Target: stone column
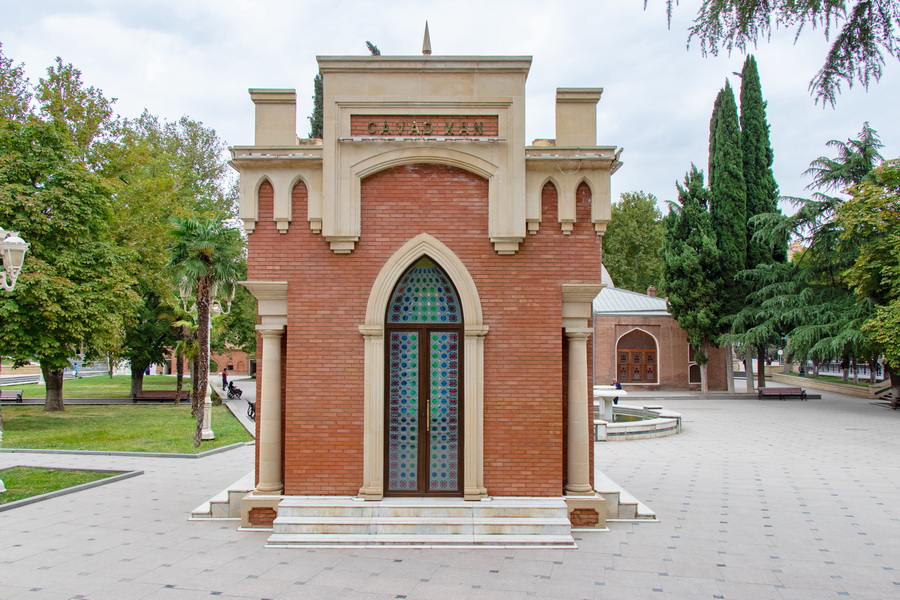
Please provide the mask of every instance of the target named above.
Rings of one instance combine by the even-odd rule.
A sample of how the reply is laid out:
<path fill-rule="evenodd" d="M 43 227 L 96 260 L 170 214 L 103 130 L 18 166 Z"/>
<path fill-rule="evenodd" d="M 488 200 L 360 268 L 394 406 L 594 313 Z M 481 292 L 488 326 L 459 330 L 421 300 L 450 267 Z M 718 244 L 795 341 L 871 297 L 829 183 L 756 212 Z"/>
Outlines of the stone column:
<path fill-rule="evenodd" d="M 568 366 L 567 447 L 567 473 L 565 489 L 567 494 L 593 494 L 590 476 L 590 453 L 591 447 L 589 422 L 588 422 L 590 397 L 588 391 L 587 340 L 592 332 L 590 328 L 569 327 L 564 330 L 568 341 Z"/>
<path fill-rule="evenodd" d="M 258 443 L 259 448 L 259 477 L 256 492 L 260 494 L 280 495 L 283 491 L 282 445 L 282 347 L 283 327 L 259 325 L 257 329 L 263 337 L 263 351 L 261 373 L 261 393 L 258 402 L 258 413 L 261 417 Z"/>

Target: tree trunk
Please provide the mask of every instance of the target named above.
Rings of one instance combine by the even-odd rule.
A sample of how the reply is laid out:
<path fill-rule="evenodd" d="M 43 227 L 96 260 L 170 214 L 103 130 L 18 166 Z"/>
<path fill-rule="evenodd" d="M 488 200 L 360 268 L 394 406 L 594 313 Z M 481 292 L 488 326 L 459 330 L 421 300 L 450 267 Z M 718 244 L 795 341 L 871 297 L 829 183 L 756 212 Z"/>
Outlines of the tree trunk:
<path fill-rule="evenodd" d="M 64 369 L 52 370 L 41 364 L 41 370 L 46 386 L 45 407 L 44 411 L 65 411 L 62 391 L 63 389 L 63 377 Z"/>
<path fill-rule="evenodd" d="M 891 366 L 885 363 L 884 368 L 885 374 L 891 383 L 892 389 L 892 406 L 896 411 L 900 406 L 900 374 Z"/>
<path fill-rule="evenodd" d="M 820 366 L 821 361 L 818 359 L 814 359 L 813 362 L 813 375 L 817 377 L 819 376 Z"/>
<path fill-rule="evenodd" d="M 842 369 L 842 380 L 844 384 L 849 383 L 849 365 L 850 361 L 848 356 L 843 357 L 841 365 Z"/>
<path fill-rule="evenodd" d="M 184 374 L 184 355 L 178 351 L 175 356 L 176 370 L 176 389 L 179 394 L 182 391 Z M 179 405 L 180 401 L 178 395 L 176 395 L 175 406 Z"/>
<path fill-rule="evenodd" d="M 704 363 L 699 365 L 700 369 L 701 379 L 701 394 L 705 396 L 708 392 L 708 384 L 707 371 L 708 363 Z"/>
<path fill-rule="evenodd" d="M 791 368 L 793 361 L 793 354 L 788 354 L 784 356 L 785 361 L 783 368 L 783 375 L 791 375 Z"/>
<path fill-rule="evenodd" d="M 766 354 L 766 349 L 765 344 L 759 348 L 757 353 L 758 373 L 758 388 L 765 388 L 765 376 Z"/>
<path fill-rule="evenodd" d="M 877 358 L 873 357 L 873 358 L 869 359 L 868 363 L 869 369 L 869 385 L 874 385 L 876 382 L 876 370 Z"/>
<path fill-rule="evenodd" d="M 110 354 L 107 355 L 107 360 L 108 374 L 109 378 L 112 378 L 114 374 L 114 362 Z"/>
<path fill-rule="evenodd" d="M 733 359 L 734 354 L 732 345 L 730 342 L 726 344 L 726 379 L 727 391 L 730 395 L 735 393 Z"/>
<path fill-rule="evenodd" d="M 131 364 L 131 389 L 130 394 L 132 398 L 140 391 L 142 391 L 142 387 L 145 368 L 135 368 L 139 365 Z"/>
<path fill-rule="evenodd" d="M 854 358 L 852 362 L 852 364 L 854 384 L 858 385 L 859 382 L 858 363 L 856 358 Z"/>
<path fill-rule="evenodd" d="M 745 375 L 746 385 L 746 393 L 751 394 L 755 393 L 753 373 L 753 348 L 749 345 L 745 345 L 744 350 Z"/>
<path fill-rule="evenodd" d="M 207 391 L 209 375 L 210 329 L 210 310 L 211 292 L 209 278 L 205 275 L 198 278 L 196 307 L 197 311 L 198 325 L 197 337 L 198 343 L 198 363 L 195 372 L 196 377 L 192 382 L 193 396 L 192 403 L 196 410 L 197 424 L 194 441 L 194 446 L 198 448 L 201 444 L 201 437 L 203 414 L 203 405 Z"/>

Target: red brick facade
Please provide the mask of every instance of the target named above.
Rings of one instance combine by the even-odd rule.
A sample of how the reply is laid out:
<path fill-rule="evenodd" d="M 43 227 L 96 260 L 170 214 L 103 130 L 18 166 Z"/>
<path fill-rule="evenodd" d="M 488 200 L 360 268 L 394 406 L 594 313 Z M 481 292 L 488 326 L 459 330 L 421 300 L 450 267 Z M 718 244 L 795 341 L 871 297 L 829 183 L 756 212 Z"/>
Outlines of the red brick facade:
<path fill-rule="evenodd" d="M 692 384 L 689 377 L 692 362 L 692 352 L 685 333 L 671 316 L 656 316 L 598 315 L 595 320 L 594 335 L 594 354 L 595 384 L 606 385 L 616 379 L 616 343 L 624 335 L 637 329 L 651 335 L 657 344 L 658 384 L 639 385 L 621 381 L 625 389 L 646 390 L 660 389 L 667 390 L 700 390 L 699 378 Z M 726 352 L 724 348 L 708 348 L 709 362 L 707 367 L 709 391 L 723 391 L 727 388 L 726 373 Z"/>
<path fill-rule="evenodd" d="M 498 255 L 488 238 L 488 182 L 480 177 L 456 167 L 433 164 L 407 164 L 377 172 L 362 181 L 361 237 L 352 254 L 334 254 L 325 240 L 306 227 L 307 189 L 301 182 L 293 189 L 291 226 L 287 233 L 279 233 L 273 220 L 273 191 L 267 182 L 258 189 L 259 222 L 249 238 L 249 280 L 289 281 L 288 314 L 284 350 L 284 493 L 288 495 L 354 495 L 363 483 L 364 340 L 357 327 L 365 322 L 366 306 L 376 277 L 389 257 L 410 239 L 426 231 L 454 251 L 475 281 L 488 331 L 484 346 L 484 483 L 491 495 L 559 496 L 563 493 L 564 477 L 565 371 L 561 284 L 600 281 L 600 240 L 590 222 L 590 188 L 581 184 L 577 196 L 577 220 L 571 235 L 563 235 L 557 219 L 556 192 L 551 186 L 542 193 L 542 222 L 538 234 L 528 236 L 515 255 Z"/>

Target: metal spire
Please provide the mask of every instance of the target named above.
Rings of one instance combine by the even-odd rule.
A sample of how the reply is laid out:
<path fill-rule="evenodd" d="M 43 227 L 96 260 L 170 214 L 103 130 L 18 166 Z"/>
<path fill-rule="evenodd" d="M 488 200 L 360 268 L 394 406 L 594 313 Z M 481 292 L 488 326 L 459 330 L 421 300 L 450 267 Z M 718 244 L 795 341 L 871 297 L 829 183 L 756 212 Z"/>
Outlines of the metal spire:
<path fill-rule="evenodd" d="M 425 31 L 424 34 L 422 53 L 424 55 L 431 55 L 432 53 L 428 23 L 426 19 Z"/>

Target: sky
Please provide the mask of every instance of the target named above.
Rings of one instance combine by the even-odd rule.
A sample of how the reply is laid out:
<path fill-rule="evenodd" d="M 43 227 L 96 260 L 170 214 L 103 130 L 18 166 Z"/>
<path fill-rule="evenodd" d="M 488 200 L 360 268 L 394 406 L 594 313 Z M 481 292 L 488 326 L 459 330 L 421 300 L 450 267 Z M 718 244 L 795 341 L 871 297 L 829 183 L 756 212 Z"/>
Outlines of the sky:
<path fill-rule="evenodd" d="M 25 66 L 28 77 L 35 83 L 58 56 L 81 70 L 84 82 L 117 99 L 115 108 L 123 117 L 136 117 L 145 109 L 171 122 L 186 115 L 214 129 L 227 145 L 253 144 L 254 109 L 247 88 L 295 88 L 298 96 L 298 135 L 308 136 L 317 55 L 367 55 L 366 40 L 374 42 L 384 55 L 420 55 L 426 19 L 434 55 L 525 55 L 534 57 L 526 86 L 526 139 L 554 138 L 555 89 L 559 87 L 601 87 L 605 90 L 598 106 L 598 144 L 621 147 L 623 166 L 612 178 L 613 201 L 623 192 L 643 191 L 656 195 L 664 212 L 666 201 L 676 199 L 675 181 L 681 181 L 693 162 L 706 170 L 709 120 L 715 96 L 728 79 L 738 94 L 744 54 L 702 56 L 698 43 L 687 47 L 687 32 L 700 0 L 681 0 L 669 29 L 663 0 L 650 0 L 646 11 L 643 0 L 460 0 L 448 1 L 273 0 L 0 0 L 0 41 L 4 55 Z M 808 30 L 794 43 L 793 31 L 781 31 L 751 52 L 757 57 L 775 157 L 774 172 L 782 195 L 808 197 L 806 168 L 816 157 L 834 155 L 825 142 L 855 138 L 866 120 L 880 134 L 885 158 L 900 157 L 900 121 L 897 106 L 900 95 L 900 63 L 889 59 L 881 83 L 843 91 L 835 108 L 815 104 L 806 87 L 823 62 L 828 45 L 821 31 Z"/>

